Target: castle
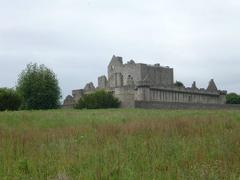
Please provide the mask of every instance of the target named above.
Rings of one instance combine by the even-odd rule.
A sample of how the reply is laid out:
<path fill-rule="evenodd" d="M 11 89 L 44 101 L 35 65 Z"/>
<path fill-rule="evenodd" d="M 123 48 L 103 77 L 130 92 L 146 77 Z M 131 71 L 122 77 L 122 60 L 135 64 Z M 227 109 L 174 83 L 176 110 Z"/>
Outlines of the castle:
<path fill-rule="evenodd" d="M 93 92 L 99 89 L 102 89 L 113 92 L 114 96 L 118 98 L 121 102 L 121 107 L 126 108 L 132 108 L 136 107 L 145 108 L 191 107 L 203 107 L 223 105 L 226 103 L 226 96 L 227 92 L 225 91 L 218 90 L 213 78 L 209 83 L 207 89 L 197 87 L 195 82 L 193 82 L 192 87 L 177 86 L 174 82 L 174 72 L 173 68 L 161 66 L 160 64 L 150 65 L 139 63 L 135 63 L 132 59 L 124 65 L 122 57 L 113 56 L 108 66 L 108 77 L 104 76 L 100 76 L 98 79 L 98 85 L 96 88 L 92 82 L 87 84 L 84 89 L 74 90 L 72 91 L 72 95 L 67 96 L 64 102 L 64 107 L 73 107 L 76 103 L 84 94 Z"/>

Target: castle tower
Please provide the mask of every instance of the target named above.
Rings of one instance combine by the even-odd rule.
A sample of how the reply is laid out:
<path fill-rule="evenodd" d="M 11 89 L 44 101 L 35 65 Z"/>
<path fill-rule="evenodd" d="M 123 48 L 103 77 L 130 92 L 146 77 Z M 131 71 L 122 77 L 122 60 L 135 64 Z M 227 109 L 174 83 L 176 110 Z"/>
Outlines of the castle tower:
<path fill-rule="evenodd" d="M 137 82 L 137 90 L 135 98 L 138 101 L 150 101 L 150 83 L 146 81 L 141 81 Z"/>
<path fill-rule="evenodd" d="M 191 88 L 194 90 L 196 90 L 197 89 L 196 82 L 194 81 Z"/>
<path fill-rule="evenodd" d="M 106 77 L 107 76 L 101 76 L 99 77 L 98 78 L 98 88 L 101 89 L 107 89 L 108 85 L 108 81 Z"/>

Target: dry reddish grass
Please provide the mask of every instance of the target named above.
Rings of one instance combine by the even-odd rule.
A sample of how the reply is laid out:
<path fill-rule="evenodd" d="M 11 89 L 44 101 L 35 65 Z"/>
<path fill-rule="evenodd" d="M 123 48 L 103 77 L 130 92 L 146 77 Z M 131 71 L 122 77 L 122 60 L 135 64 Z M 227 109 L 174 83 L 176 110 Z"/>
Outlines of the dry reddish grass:
<path fill-rule="evenodd" d="M 0 177 L 11 179 L 18 177 L 29 179 L 137 179 L 234 179 L 240 178 L 240 124 L 239 122 L 240 112 L 234 111 L 201 112 L 201 111 L 192 112 L 176 111 L 147 111 L 129 110 L 126 112 L 119 110 L 123 116 L 115 116 L 119 112 L 115 111 L 111 113 L 103 111 L 87 111 L 85 115 L 78 119 L 70 119 L 82 115 L 77 112 L 43 112 L 39 113 L 45 115 L 47 119 L 53 120 L 49 125 L 33 120 L 31 118 L 40 119 L 35 113 L 22 115 L 20 111 L 20 118 L 26 118 L 21 122 L 17 119 L 18 125 L 0 119 L 0 159 Z M 66 113 L 70 120 L 65 122 Z M 12 116 L 12 114 L 7 114 L 6 117 Z M 1 113 L 0 117 L 4 117 Z"/>

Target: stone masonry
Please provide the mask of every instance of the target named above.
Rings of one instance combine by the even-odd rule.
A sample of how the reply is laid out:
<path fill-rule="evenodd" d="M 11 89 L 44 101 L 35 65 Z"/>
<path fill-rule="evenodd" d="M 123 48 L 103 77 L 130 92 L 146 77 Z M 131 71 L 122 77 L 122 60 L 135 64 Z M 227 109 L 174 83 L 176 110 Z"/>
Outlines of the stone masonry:
<path fill-rule="evenodd" d="M 226 96 L 227 92 L 225 91 L 218 90 L 216 85 L 213 79 L 211 79 L 207 88 L 198 88 L 195 81 L 193 83 L 191 87 L 179 87 L 174 84 L 174 72 L 173 68 L 162 66 L 160 64 L 150 65 L 140 63 L 136 63 L 132 60 L 131 60 L 125 64 L 123 62 L 122 57 L 118 57 L 114 55 L 111 60 L 108 66 L 108 77 L 104 76 L 100 76 L 98 79 L 98 86 L 95 88 L 94 84 L 91 82 L 86 85 L 84 89 L 74 90 L 72 91 L 72 95 L 67 96 L 64 102 L 64 107 L 73 107 L 76 103 L 84 94 L 89 93 L 95 92 L 96 90 L 103 89 L 107 91 L 111 91 L 121 102 L 121 107 L 126 108 L 132 108 L 136 107 L 136 104 L 149 104 L 147 105 L 156 103 L 167 104 L 171 103 L 175 106 L 185 104 L 191 106 L 192 104 L 203 105 L 222 105 L 226 104 Z"/>

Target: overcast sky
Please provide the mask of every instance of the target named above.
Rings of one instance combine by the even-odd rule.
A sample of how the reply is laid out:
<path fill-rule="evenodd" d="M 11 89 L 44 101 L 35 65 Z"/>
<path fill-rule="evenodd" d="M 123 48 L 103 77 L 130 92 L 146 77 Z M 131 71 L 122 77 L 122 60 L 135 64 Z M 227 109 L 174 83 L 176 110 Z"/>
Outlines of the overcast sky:
<path fill-rule="evenodd" d="M 12 87 L 16 85 L 18 75 L 29 62 L 44 64 L 53 70 L 57 75 L 64 96 L 71 93 L 71 90 L 81 88 L 90 81 L 97 83 L 97 76 L 107 74 L 107 66 L 113 54 L 123 57 L 125 62 L 133 59 L 137 62 L 152 64 L 158 63 L 174 68 L 175 80 L 181 80 L 186 86 L 191 86 L 192 81 L 196 80 L 198 87 L 206 88 L 210 79 L 214 78 L 218 88 L 240 93 L 240 0 L 235 0 L 0 0 L 0 87 Z"/>

